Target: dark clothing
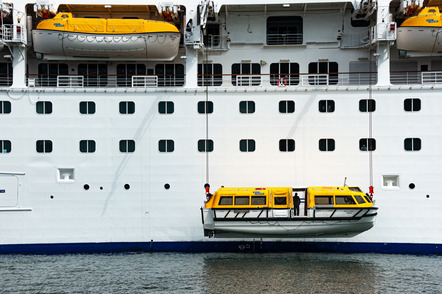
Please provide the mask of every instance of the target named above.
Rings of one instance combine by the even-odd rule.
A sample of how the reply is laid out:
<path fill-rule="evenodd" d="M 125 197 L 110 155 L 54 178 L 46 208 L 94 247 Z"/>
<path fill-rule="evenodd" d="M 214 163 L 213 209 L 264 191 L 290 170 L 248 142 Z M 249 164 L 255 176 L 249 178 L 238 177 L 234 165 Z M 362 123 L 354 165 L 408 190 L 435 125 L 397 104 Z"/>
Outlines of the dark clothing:
<path fill-rule="evenodd" d="M 299 207 L 301 202 L 300 198 L 296 193 L 294 197 L 293 195 L 294 212 L 294 215 L 297 216 L 299 215 Z"/>

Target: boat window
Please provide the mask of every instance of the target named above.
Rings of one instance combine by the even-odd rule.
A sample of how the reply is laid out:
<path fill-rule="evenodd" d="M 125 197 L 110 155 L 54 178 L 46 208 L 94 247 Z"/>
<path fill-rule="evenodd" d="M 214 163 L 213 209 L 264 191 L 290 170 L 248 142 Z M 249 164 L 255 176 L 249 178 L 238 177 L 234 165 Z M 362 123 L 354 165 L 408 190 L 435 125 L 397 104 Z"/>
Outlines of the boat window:
<path fill-rule="evenodd" d="M 333 196 L 314 196 L 315 200 L 315 205 L 333 205 Z"/>
<path fill-rule="evenodd" d="M 368 196 L 364 196 L 364 197 L 368 203 L 372 203 L 371 198 Z"/>
<path fill-rule="evenodd" d="M 0 153 L 10 153 L 12 148 L 11 147 L 12 145 L 10 140 L 0 140 Z"/>
<path fill-rule="evenodd" d="M 146 75 L 146 68 L 145 64 L 118 64 L 117 67 L 117 84 L 118 86 L 127 87 L 131 87 L 132 85 L 132 76 L 137 75 Z"/>
<path fill-rule="evenodd" d="M 13 72 L 12 63 L 0 63 L 0 86 L 11 86 L 12 84 L 12 76 Z"/>
<path fill-rule="evenodd" d="M 218 24 L 210 23 L 206 25 L 206 33 L 203 38 L 204 44 L 207 48 L 211 48 L 218 47 L 220 43 L 220 25 Z"/>
<path fill-rule="evenodd" d="M 310 85 L 336 85 L 338 82 L 338 62 L 313 62 L 309 64 L 309 75 L 308 77 Z"/>
<path fill-rule="evenodd" d="M 428 10 L 428 12 L 436 13 L 436 10 L 435 9 L 432 9 Z"/>
<path fill-rule="evenodd" d="M 170 114 L 174 113 L 174 102 L 170 101 L 160 101 L 158 104 L 158 112 L 161 114 Z"/>
<path fill-rule="evenodd" d="M 303 21 L 302 17 L 298 16 L 273 16 L 267 18 L 267 45 L 284 45 L 303 44 Z"/>
<path fill-rule="evenodd" d="M 39 114 L 51 114 L 52 112 L 52 102 L 48 101 L 38 101 L 36 104 L 36 112 Z"/>
<path fill-rule="evenodd" d="M 360 19 L 356 18 L 357 19 L 351 18 L 351 26 L 354 27 L 368 27 L 370 23 L 370 20 L 367 20 L 363 18 Z"/>
<path fill-rule="evenodd" d="M 354 195 L 355 198 L 359 205 L 360 204 L 364 204 L 365 202 L 364 198 L 363 197 L 358 195 Z"/>
<path fill-rule="evenodd" d="M 408 98 L 404 100 L 404 110 L 407 111 L 411 112 L 414 111 L 420 111 L 421 109 L 421 100 L 417 98 Z"/>
<path fill-rule="evenodd" d="M 291 139 L 281 139 L 279 142 L 279 150 L 283 152 L 293 152 L 295 149 L 295 140 Z"/>
<path fill-rule="evenodd" d="M 362 151 L 372 151 L 376 150 L 376 140 L 372 138 L 361 138 L 359 142 L 359 149 Z"/>
<path fill-rule="evenodd" d="M 39 153 L 51 153 L 53 149 L 53 146 L 52 141 L 48 140 L 38 140 L 36 143 L 36 151 Z"/>
<path fill-rule="evenodd" d="M 376 101 L 373 99 L 363 99 L 359 101 L 359 110 L 362 112 L 374 112 L 376 109 Z"/>
<path fill-rule="evenodd" d="M 256 147 L 256 145 L 255 140 L 251 139 L 242 139 L 244 140 L 240 140 L 239 148 L 241 152 L 254 152 Z"/>
<path fill-rule="evenodd" d="M 213 110 L 214 106 L 212 101 L 199 101 L 197 105 L 197 107 L 198 113 L 202 114 L 207 113 L 213 113 Z"/>
<path fill-rule="evenodd" d="M 335 149 L 335 140 L 333 139 L 320 139 L 319 142 L 319 150 L 322 151 L 334 151 Z"/>
<path fill-rule="evenodd" d="M 277 205 L 287 205 L 287 197 L 274 197 L 274 204 Z"/>
<path fill-rule="evenodd" d="M 221 196 L 218 205 L 232 205 L 233 203 L 233 196 Z"/>
<path fill-rule="evenodd" d="M 81 101 L 79 105 L 79 110 L 81 114 L 94 114 L 96 110 L 96 107 L 95 102 L 91 101 Z"/>
<path fill-rule="evenodd" d="M 96 149 L 96 142 L 93 140 L 81 140 L 79 144 L 79 146 L 80 152 L 85 153 L 94 153 Z"/>
<path fill-rule="evenodd" d="M 60 17 L 64 18 L 68 18 L 69 16 L 66 14 L 64 14 Z"/>
<path fill-rule="evenodd" d="M 283 100 L 279 102 L 279 112 L 282 113 L 294 113 L 295 111 L 295 102 L 292 100 Z"/>
<path fill-rule="evenodd" d="M 130 153 L 135 151 L 135 141 L 133 140 L 120 140 L 119 144 L 119 148 L 120 152 L 124 152 L 125 153 L 130 152 Z"/>
<path fill-rule="evenodd" d="M 131 114 L 135 113 L 135 103 L 132 101 L 121 101 L 119 104 L 119 112 L 122 114 Z"/>
<path fill-rule="evenodd" d="M 261 67 L 259 63 L 236 63 L 232 65 L 232 84 L 235 86 L 259 86 L 261 83 Z"/>
<path fill-rule="evenodd" d="M 360 188 L 358 187 L 349 187 L 348 189 L 351 191 L 358 192 L 362 192 Z"/>
<path fill-rule="evenodd" d="M 214 143 L 212 139 L 205 140 L 202 139 L 198 141 L 198 151 L 203 152 L 212 152 L 214 148 Z"/>
<path fill-rule="evenodd" d="M 333 100 L 320 100 L 319 103 L 319 111 L 324 113 L 325 112 L 334 112 L 335 110 L 335 101 Z"/>
<path fill-rule="evenodd" d="M 239 106 L 240 113 L 254 113 L 255 111 L 255 102 L 253 101 L 240 101 Z"/>
<path fill-rule="evenodd" d="M 404 141 L 404 149 L 407 151 L 417 151 L 421 150 L 422 142 L 420 138 L 406 138 Z"/>
<path fill-rule="evenodd" d="M 163 87 L 184 86 L 184 64 L 157 64 L 155 67 L 155 73 L 158 77 L 158 87 Z"/>
<path fill-rule="evenodd" d="M 11 113 L 11 102 L 9 101 L 0 101 L 0 114 L 7 114 Z"/>
<path fill-rule="evenodd" d="M 292 85 L 299 85 L 299 63 L 292 63 L 284 62 L 282 63 L 272 63 L 270 66 L 270 81 L 271 85 L 275 86 Z"/>
<path fill-rule="evenodd" d="M 221 86 L 222 84 L 222 65 L 220 64 L 198 64 L 198 86 Z"/>
<path fill-rule="evenodd" d="M 249 196 L 236 196 L 235 199 L 235 205 L 249 205 Z"/>
<path fill-rule="evenodd" d="M 159 140 L 159 142 L 158 147 L 160 152 L 173 152 L 174 150 L 174 141 L 172 140 Z"/>
<path fill-rule="evenodd" d="M 266 196 L 252 196 L 251 199 L 251 205 L 266 205 Z"/>
<path fill-rule="evenodd" d="M 337 205 L 347 205 L 356 204 L 354 200 L 351 196 L 335 196 L 335 200 Z"/>
<path fill-rule="evenodd" d="M 68 70 L 68 65 L 66 64 L 50 63 L 40 63 L 38 67 L 38 83 L 40 86 L 47 87 L 56 87 L 57 85 L 57 76 L 60 75 L 68 75 L 69 71 Z"/>

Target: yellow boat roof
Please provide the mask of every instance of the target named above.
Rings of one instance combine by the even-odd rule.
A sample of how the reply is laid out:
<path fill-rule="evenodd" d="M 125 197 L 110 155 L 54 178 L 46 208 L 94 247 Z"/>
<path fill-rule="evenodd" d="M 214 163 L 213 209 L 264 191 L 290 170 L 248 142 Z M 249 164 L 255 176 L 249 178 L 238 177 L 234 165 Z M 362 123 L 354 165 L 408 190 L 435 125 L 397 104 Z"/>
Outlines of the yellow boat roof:
<path fill-rule="evenodd" d="M 37 29 L 42 30 L 47 30 L 93 34 L 131 34 L 154 33 L 179 32 L 177 27 L 174 24 L 162 21 L 147 20 L 139 19 L 108 19 L 86 18 L 74 18 L 71 13 L 58 13 L 54 18 L 41 21 L 37 26 Z"/>
<path fill-rule="evenodd" d="M 401 27 L 440 27 L 442 26 L 440 16 L 440 11 L 438 7 L 426 7 L 421 10 L 417 16 L 414 16 L 407 19 L 399 26 Z"/>

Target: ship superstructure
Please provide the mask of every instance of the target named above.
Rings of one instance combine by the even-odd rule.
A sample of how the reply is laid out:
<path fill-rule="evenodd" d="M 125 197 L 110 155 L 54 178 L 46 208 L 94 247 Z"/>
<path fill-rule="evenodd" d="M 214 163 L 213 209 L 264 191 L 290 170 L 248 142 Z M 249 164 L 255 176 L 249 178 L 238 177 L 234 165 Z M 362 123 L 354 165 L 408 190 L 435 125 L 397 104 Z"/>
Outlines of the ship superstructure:
<path fill-rule="evenodd" d="M 397 47 L 396 40 L 401 23 L 428 7 L 440 5 L 435 1 L 394 0 L 312 1 L 200 1 L 164 2 L 72 1 L 68 2 L 16 0 L 2 3 L 0 69 L 0 252 L 56 252 L 122 250 L 175 250 L 180 251 L 241 250 L 256 242 L 263 248 L 279 250 L 319 250 L 441 253 L 442 235 L 440 180 L 442 176 L 442 146 L 441 53 L 434 51 L 407 51 Z M 222 186 L 279 187 L 341 186 L 346 181 L 350 185 L 374 188 L 377 211 L 376 226 L 350 239 L 310 237 L 296 239 L 275 238 L 209 239 L 204 237 L 200 213 L 203 185 L 208 182 L 215 190 Z M 60 28 L 43 32 L 52 38 L 38 40 L 39 24 L 52 18 L 54 27 L 67 25 L 53 18 L 60 13 L 78 21 L 67 34 Z M 178 32 L 156 30 L 147 37 L 141 34 L 135 24 L 150 21 L 174 26 Z M 103 36 L 101 24 L 106 24 L 106 32 L 122 30 L 125 34 Z M 149 55 L 149 42 L 155 42 L 157 56 Z M 104 46 L 106 42 L 113 46 L 113 54 Z M 176 51 L 170 50 L 171 43 L 178 45 Z M 126 46 L 130 41 L 142 46 Z M 436 25 L 433 34 L 440 34 Z"/>

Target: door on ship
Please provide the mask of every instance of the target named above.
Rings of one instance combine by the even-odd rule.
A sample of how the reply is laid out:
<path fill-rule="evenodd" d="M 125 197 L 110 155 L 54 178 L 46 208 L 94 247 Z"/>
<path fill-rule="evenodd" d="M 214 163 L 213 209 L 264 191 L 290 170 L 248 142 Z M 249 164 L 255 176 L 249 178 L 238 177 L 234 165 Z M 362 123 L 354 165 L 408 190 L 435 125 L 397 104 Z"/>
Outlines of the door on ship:
<path fill-rule="evenodd" d="M 292 215 L 294 217 L 301 216 L 305 216 L 306 214 L 306 199 L 307 189 L 305 188 L 292 188 L 292 204 L 293 202 Z M 299 211 L 297 211 L 296 207 L 298 202 L 299 204 Z"/>

